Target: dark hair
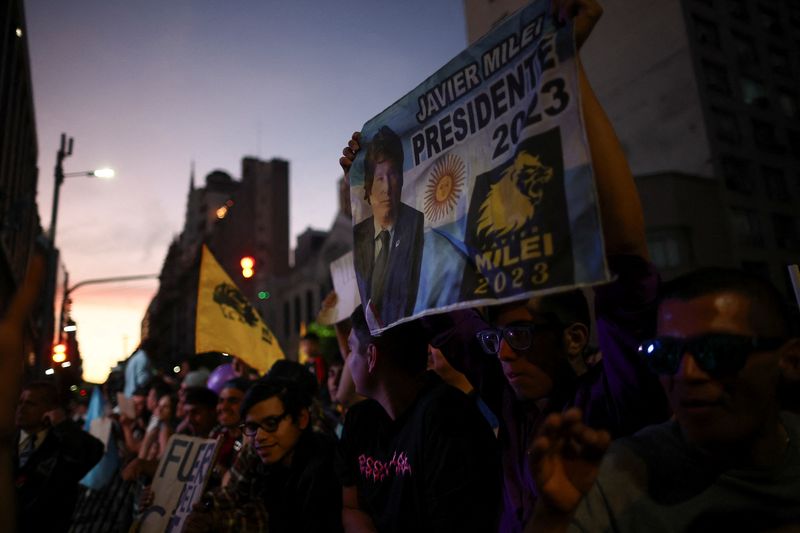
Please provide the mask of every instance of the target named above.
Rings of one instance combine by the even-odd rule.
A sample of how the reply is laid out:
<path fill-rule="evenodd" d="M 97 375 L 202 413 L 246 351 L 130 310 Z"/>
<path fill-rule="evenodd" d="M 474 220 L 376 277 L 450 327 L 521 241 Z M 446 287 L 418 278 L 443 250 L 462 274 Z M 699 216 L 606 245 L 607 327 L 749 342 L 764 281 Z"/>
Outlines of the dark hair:
<path fill-rule="evenodd" d="M 588 304 L 584 293 L 580 288 L 531 298 L 537 302 L 536 313 L 542 315 L 553 323 L 568 326 L 574 323 L 581 323 L 591 330 L 591 317 Z M 488 307 L 488 314 L 490 321 L 494 322 L 500 311 L 511 305 L 519 305 L 524 302 L 516 302 L 514 303 Z"/>
<path fill-rule="evenodd" d="M 201 387 L 187 387 L 185 390 L 185 396 L 184 403 L 189 404 L 208 407 L 214 409 L 216 406 L 218 399 L 217 394 L 213 391 L 205 387 Z"/>
<path fill-rule="evenodd" d="M 270 376 L 256 382 L 247 392 L 242 403 L 240 414 L 243 420 L 247 414 L 256 404 L 277 396 L 282 403 L 285 411 L 290 415 L 293 421 L 297 421 L 300 412 L 304 409 L 309 409 L 313 399 L 304 388 L 294 380 Z"/>
<path fill-rule="evenodd" d="M 790 334 L 789 314 L 787 305 L 782 295 L 769 281 L 740 269 L 713 267 L 694 270 L 664 284 L 661 288 L 659 305 L 668 299 L 689 300 L 716 293 L 731 292 L 744 296 L 752 302 L 749 319 L 754 330 L 761 335 L 784 337 Z"/>
<path fill-rule="evenodd" d="M 224 382 L 220 390 L 223 390 L 229 388 L 233 388 L 245 392 L 249 389 L 252 384 L 252 381 L 241 377 L 237 377 Z"/>
<path fill-rule="evenodd" d="M 319 342 L 320 340 L 319 336 L 316 334 L 312 332 L 307 332 L 300 340 Z"/>
<path fill-rule="evenodd" d="M 133 396 L 147 396 L 149 391 L 150 387 L 149 385 L 143 385 L 136 387 L 136 388 L 133 393 Z"/>
<path fill-rule="evenodd" d="M 39 393 L 43 401 L 47 407 L 57 408 L 60 404 L 60 400 L 58 390 L 55 385 L 47 381 L 40 381 L 33 381 L 24 385 L 21 390 L 35 391 Z"/>
<path fill-rule="evenodd" d="M 372 335 L 367 324 L 362 305 L 358 306 L 351 316 L 352 328 L 356 335 L 361 346 L 365 347 L 369 344 L 374 344 L 382 354 L 387 356 L 392 366 L 414 377 L 427 368 L 427 347 L 430 335 L 427 329 L 423 325 L 421 320 L 406 322 L 387 329 L 378 336 Z"/>
<path fill-rule="evenodd" d="M 315 374 L 310 371 L 308 367 L 297 362 L 284 359 L 275 362 L 268 372 L 267 376 L 260 379 L 263 380 L 273 378 L 283 379 L 295 382 L 303 391 L 306 394 L 313 398 L 319 393 L 319 386 Z"/>
<path fill-rule="evenodd" d="M 157 380 L 153 380 L 148 390 L 155 390 L 157 398 L 160 398 L 166 395 L 170 395 L 174 393 L 173 389 L 167 384 L 163 381 L 159 379 L 155 379 Z"/>
<path fill-rule="evenodd" d="M 367 148 L 364 163 L 365 184 L 364 187 L 364 198 L 368 203 L 373 181 L 376 165 L 383 161 L 389 161 L 398 172 L 400 180 L 400 187 L 402 187 L 403 173 L 403 164 L 404 158 L 402 142 L 398 135 L 388 126 L 382 126 L 378 132 L 374 135 Z"/>

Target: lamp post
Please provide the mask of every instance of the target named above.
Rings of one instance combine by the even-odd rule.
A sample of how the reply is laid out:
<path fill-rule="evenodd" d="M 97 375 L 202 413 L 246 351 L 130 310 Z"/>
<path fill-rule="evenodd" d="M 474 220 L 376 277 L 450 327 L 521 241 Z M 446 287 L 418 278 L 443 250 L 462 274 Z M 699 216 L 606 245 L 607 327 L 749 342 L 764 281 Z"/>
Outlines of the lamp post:
<path fill-rule="evenodd" d="M 66 158 L 72 155 L 74 139 L 61 133 L 60 146 L 57 152 L 54 174 L 55 180 L 49 234 L 50 251 L 48 255 L 47 276 L 45 283 L 44 305 L 46 306 L 44 332 L 40 362 L 49 356 L 51 344 L 53 339 L 56 279 L 58 266 L 58 253 L 55 244 L 58 211 L 61 185 L 67 177 L 86 177 L 109 178 L 114 177 L 114 171 L 110 169 L 105 169 L 68 173 L 64 172 L 63 163 Z M 61 337 L 60 330 L 57 336 Z"/>

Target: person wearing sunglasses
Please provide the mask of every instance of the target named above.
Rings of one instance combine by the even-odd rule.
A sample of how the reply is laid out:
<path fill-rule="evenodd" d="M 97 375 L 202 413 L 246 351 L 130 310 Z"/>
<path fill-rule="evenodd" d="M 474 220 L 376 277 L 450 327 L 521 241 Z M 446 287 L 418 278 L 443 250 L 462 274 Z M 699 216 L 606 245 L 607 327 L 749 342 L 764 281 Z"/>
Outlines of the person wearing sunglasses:
<path fill-rule="evenodd" d="M 341 488 L 334 469 L 335 441 L 330 437 L 312 430 L 309 409 L 313 400 L 306 389 L 295 381 L 269 376 L 257 382 L 248 390 L 242 403 L 241 413 L 243 422 L 240 426 L 248 447 L 252 448 L 260 459 L 253 472 L 248 472 L 249 481 L 244 489 L 216 491 L 213 495 L 206 495 L 200 505 L 196 505 L 187 521 L 186 532 L 249 531 L 290 532 L 299 531 L 316 533 L 341 531 Z"/>
<path fill-rule="evenodd" d="M 659 377 L 675 414 L 674 420 L 645 428 L 633 436 L 613 442 L 601 464 L 600 459 L 609 442 L 607 433 L 584 426 L 577 411 L 551 416 L 532 446 L 534 477 L 544 492 L 529 531 L 597 530 L 632 531 L 794 531 L 800 524 L 800 416 L 781 409 L 777 391 L 783 373 L 794 373 L 800 366 L 800 339 L 790 323 L 787 304 L 780 293 L 766 281 L 739 270 L 715 268 L 696 271 L 665 284 L 659 305 L 656 336 L 641 343 L 640 356 Z"/>

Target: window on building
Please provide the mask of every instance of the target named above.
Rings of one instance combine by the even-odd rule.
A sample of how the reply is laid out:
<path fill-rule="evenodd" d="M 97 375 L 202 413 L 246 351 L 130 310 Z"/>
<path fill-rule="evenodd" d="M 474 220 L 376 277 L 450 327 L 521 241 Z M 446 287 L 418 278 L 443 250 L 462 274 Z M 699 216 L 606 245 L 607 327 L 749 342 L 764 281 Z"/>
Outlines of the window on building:
<path fill-rule="evenodd" d="M 653 264 L 658 268 L 663 270 L 683 267 L 690 264 L 692 255 L 691 250 L 691 245 L 688 233 L 684 228 L 669 228 L 648 232 L 647 239 L 648 248 Z"/>
<path fill-rule="evenodd" d="M 740 80 L 740 86 L 743 100 L 746 104 L 755 106 L 761 108 L 765 108 L 769 107 L 769 101 L 765 87 L 762 82 L 746 77 L 742 77 Z"/>
<path fill-rule="evenodd" d="M 720 49 L 720 41 L 719 32 L 715 24 L 711 21 L 693 14 L 693 20 L 698 42 L 714 48 Z"/>
<path fill-rule="evenodd" d="M 774 47 L 768 47 L 768 59 L 770 68 L 776 73 L 785 75 L 791 72 L 789 55 L 786 50 Z"/>
<path fill-rule="evenodd" d="M 737 119 L 733 113 L 717 108 L 712 108 L 717 136 L 721 140 L 733 143 L 737 143 L 740 141 L 741 137 Z"/>
<path fill-rule="evenodd" d="M 779 98 L 778 97 L 779 106 L 784 115 L 790 118 L 798 118 L 798 101 L 796 95 L 785 89 L 780 91 Z"/>
<path fill-rule="evenodd" d="M 765 166 L 761 168 L 761 172 L 768 198 L 774 201 L 782 202 L 786 202 L 790 200 L 791 196 L 783 170 L 779 168 Z"/>
<path fill-rule="evenodd" d="M 754 65 L 758 63 L 758 52 L 753 37 L 735 31 L 733 34 L 734 43 L 738 61 L 739 61 L 740 65 Z"/>
<path fill-rule="evenodd" d="M 727 95 L 731 95 L 731 88 L 728 77 L 727 70 L 722 66 L 707 60 L 703 60 L 702 64 L 705 75 L 708 88 L 713 91 L 720 94 Z"/>
<path fill-rule="evenodd" d="M 800 219 L 791 216 L 779 214 L 773 214 L 772 219 L 777 247 L 785 249 L 794 250 L 800 249 Z"/>
<path fill-rule="evenodd" d="M 772 7 L 761 1 L 758 5 L 757 14 L 758 20 L 761 26 L 769 33 L 773 35 L 780 35 L 783 33 L 778 14 Z"/>
<path fill-rule="evenodd" d="M 727 188 L 733 191 L 745 194 L 752 194 L 756 191 L 755 182 L 752 178 L 751 173 L 750 162 L 743 158 L 727 156 L 722 158 L 722 167 L 723 175 Z"/>
<path fill-rule="evenodd" d="M 783 148 L 778 141 L 775 128 L 772 124 L 761 120 L 753 119 L 752 121 L 754 141 L 756 145 L 763 150 L 771 152 L 779 152 L 783 150 Z"/>
<path fill-rule="evenodd" d="M 746 0 L 727 0 L 726 3 L 728 6 L 729 12 L 732 17 L 742 20 L 747 20 L 749 16 L 748 13 Z"/>
<path fill-rule="evenodd" d="M 732 208 L 732 215 L 733 229 L 740 244 L 753 247 L 764 247 L 764 242 L 763 232 L 759 217 L 757 212 L 748 209 L 740 208 Z"/>

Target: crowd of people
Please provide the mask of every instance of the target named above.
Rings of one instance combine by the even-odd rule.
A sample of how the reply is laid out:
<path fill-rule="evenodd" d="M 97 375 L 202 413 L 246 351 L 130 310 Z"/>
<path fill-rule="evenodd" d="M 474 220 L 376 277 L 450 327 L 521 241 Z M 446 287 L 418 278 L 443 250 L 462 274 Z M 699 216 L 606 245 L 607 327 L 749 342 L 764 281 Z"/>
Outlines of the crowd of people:
<path fill-rule="evenodd" d="M 35 382 L 23 386 L 13 425 L 5 416 L 2 431 L 13 467 L 3 490 L 15 493 L 18 531 L 126 531 L 140 523 L 157 496 L 150 485 L 172 434 L 218 439 L 218 450 L 208 485 L 186 519 L 184 532 L 358 532 L 711 531 L 800 531 L 800 339 L 791 306 L 769 282 L 737 269 L 702 269 L 663 284 L 648 255 L 641 204 L 623 150 L 579 63 L 578 69 L 584 125 L 591 150 L 608 264 L 615 281 L 589 291 L 573 290 L 490 307 L 448 312 L 401 324 L 374 336 L 361 307 L 335 327 L 339 353 L 323 357 L 317 337 L 310 333 L 301 342 L 308 364 L 281 360 L 262 377 L 238 359 L 224 382 L 211 380 L 207 371 L 186 371 L 180 384 L 156 377 L 144 359 L 131 359 L 119 391 L 107 385 L 102 392 L 112 430 L 105 446 L 70 419 L 51 383 Z M 574 21 L 577 45 L 582 47 L 603 11 L 595 0 L 553 0 L 553 14 L 561 22 Z M 15 352 L 13 335 L 31 302 L 28 288 L 0 326 L 0 346 Z M 360 146 L 357 132 L 349 141 L 340 161 L 346 176 Z M 336 304 L 332 293 L 322 307 Z"/>

